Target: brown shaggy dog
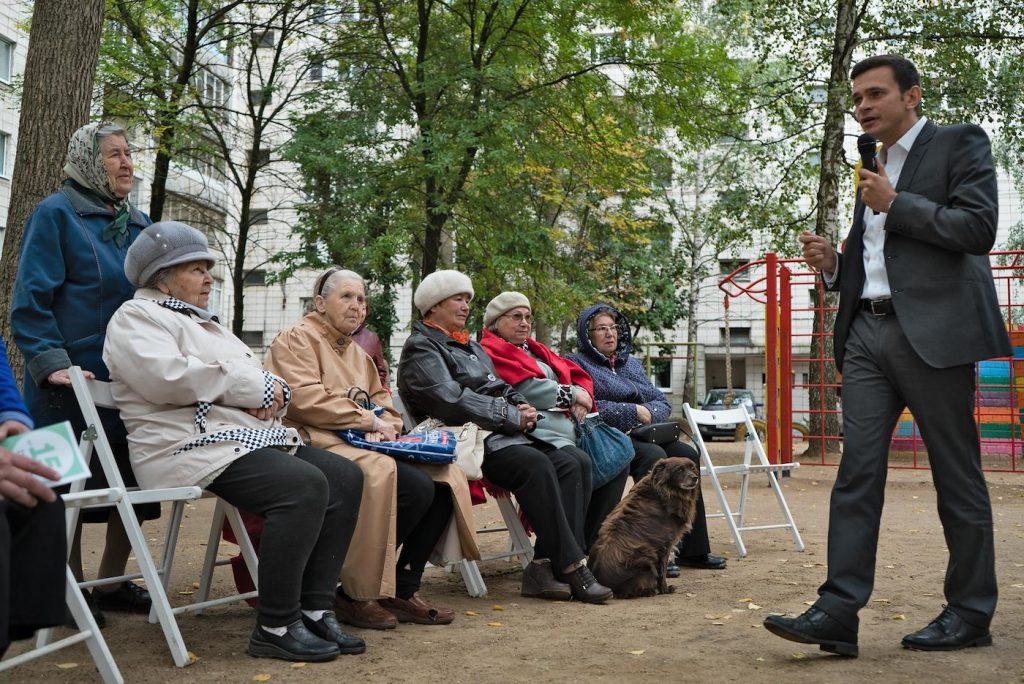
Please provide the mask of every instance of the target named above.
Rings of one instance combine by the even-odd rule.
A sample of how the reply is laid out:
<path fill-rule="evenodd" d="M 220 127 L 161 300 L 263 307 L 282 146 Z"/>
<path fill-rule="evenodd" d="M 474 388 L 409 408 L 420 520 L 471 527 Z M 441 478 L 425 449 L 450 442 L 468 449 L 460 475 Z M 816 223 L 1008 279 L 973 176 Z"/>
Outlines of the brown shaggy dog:
<path fill-rule="evenodd" d="M 636 484 L 604 521 L 589 556 L 588 565 L 599 582 L 612 589 L 616 598 L 631 598 L 671 592 L 675 589 L 666 582 L 666 570 L 675 548 L 682 536 L 691 529 L 699 493 L 699 468 L 687 458 L 673 457 L 660 460 L 649 473 Z"/>

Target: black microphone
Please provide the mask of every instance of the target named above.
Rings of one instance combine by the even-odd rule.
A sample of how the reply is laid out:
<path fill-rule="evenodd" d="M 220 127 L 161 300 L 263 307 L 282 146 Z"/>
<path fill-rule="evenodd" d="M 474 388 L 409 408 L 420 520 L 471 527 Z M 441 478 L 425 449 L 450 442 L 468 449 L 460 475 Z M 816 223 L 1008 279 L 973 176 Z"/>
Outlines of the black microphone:
<path fill-rule="evenodd" d="M 859 136 L 857 145 L 861 160 L 862 168 L 877 174 L 878 170 L 876 161 L 877 155 L 877 139 L 868 133 L 864 133 Z M 873 210 L 876 215 L 880 212 Z"/>

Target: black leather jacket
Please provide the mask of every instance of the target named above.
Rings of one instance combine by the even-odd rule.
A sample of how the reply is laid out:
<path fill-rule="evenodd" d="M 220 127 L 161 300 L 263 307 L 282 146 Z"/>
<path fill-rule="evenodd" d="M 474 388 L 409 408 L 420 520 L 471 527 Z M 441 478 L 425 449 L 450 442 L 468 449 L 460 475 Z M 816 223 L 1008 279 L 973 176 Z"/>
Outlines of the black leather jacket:
<path fill-rule="evenodd" d="M 487 430 L 507 435 L 520 435 L 520 416 L 516 405 L 527 402 L 513 387 L 497 376 L 492 363 L 483 347 L 475 341 L 461 344 L 443 333 L 418 322 L 413 322 L 412 333 L 404 344 L 397 375 L 397 384 L 402 402 L 418 423 L 427 417 L 439 419 L 450 426 L 472 422 Z"/>

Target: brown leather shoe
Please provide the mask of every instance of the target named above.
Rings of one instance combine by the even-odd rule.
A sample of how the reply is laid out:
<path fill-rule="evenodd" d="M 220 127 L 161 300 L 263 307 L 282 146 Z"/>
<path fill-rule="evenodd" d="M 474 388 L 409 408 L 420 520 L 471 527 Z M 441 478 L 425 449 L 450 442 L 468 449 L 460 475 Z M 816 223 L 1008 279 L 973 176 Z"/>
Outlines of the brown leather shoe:
<path fill-rule="evenodd" d="M 395 616 L 380 606 L 377 601 L 369 600 L 353 600 L 344 595 L 339 588 L 335 596 L 335 605 L 337 618 L 342 622 L 357 627 L 382 630 L 397 628 L 398 621 Z"/>
<path fill-rule="evenodd" d="M 414 593 L 409 599 L 393 598 L 384 598 L 379 600 L 381 607 L 393 615 L 399 622 L 429 625 L 441 625 L 450 624 L 454 619 L 455 615 L 454 610 L 433 606 L 422 598 L 418 593 Z"/>

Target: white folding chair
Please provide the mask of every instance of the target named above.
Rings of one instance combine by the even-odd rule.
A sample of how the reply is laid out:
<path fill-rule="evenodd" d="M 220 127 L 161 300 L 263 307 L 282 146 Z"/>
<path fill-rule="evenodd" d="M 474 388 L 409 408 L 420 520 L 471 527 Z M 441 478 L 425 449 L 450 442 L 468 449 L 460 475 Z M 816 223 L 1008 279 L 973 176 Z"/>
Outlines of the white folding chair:
<path fill-rule="evenodd" d="M 111 487 L 122 489 L 126 494 L 115 504 L 132 547 L 140 572 L 117 577 L 94 580 L 81 583 L 82 588 L 143 578 L 152 599 L 150 621 L 160 624 L 175 664 L 182 668 L 191 662 L 174 615 L 189 610 L 200 610 L 211 605 L 241 600 L 241 595 L 207 602 L 210 575 L 216 562 L 216 544 L 209 544 L 198 603 L 175 609 L 170 604 L 167 591 L 175 545 L 185 504 L 200 498 L 204 493 L 198 486 L 155 489 L 129 489 L 125 487 L 96 407 L 117 409 L 108 383 L 86 379 L 80 368 L 72 367 L 69 371 L 73 389 L 87 426 L 80 447 L 87 463 L 94 451 Z M 157 568 L 133 510 L 133 504 L 168 502 L 173 504 L 162 566 Z M 226 514 L 243 546 L 243 552 L 255 579 L 256 575 L 255 556 L 237 511 L 221 501 L 211 529 L 211 539 L 218 540 L 223 521 Z M 69 535 L 73 535 L 77 519 L 77 512 L 69 517 Z"/>
<path fill-rule="evenodd" d="M 81 589 L 70 568 L 66 566 L 65 602 L 79 629 L 74 634 L 50 643 L 51 630 L 42 630 L 37 634 L 36 647 L 31 650 L 0 662 L 0 672 L 31 661 L 80 642 L 84 642 L 103 681 L 108 684 L 123 684 L 124 680 L 84 597 Z M 108 488 L 61 495 L 67 510 L 86 506 L 114 504 L 124 496 L 124 491 L 116 488 Z"/>
<path fill-rule="evenodd" d="M 745 406 L 724 410 L 697 410 L 684 403 L 684 412 L 691 431 L 691 437 L 700 452 L 701 462 L 701 474 L 710 481 L 720 504 L 721 512 L 716 514 L 707 514 L 707 518 L 725 518 L 740 557 L 747 556 L 747 550 L 742 538 L 742 532 L 773 529 L 789 529 L 798 551 L 803 551 L 805 547 L 778 481 L 777 473 L 798 468 L 800 463 L 770 464 L 753 424 L 751 416 Z M 746 428 L 744 454 L 742 462 L 738 464 L 715 466 L 699 430 L 699 425 L 734 425 L 745 422 Z M 766 473 L 785 521 L 784 523 L 760 525 L 745 525 L 746 507 L 750 476 L 756 473 Z M 735 512 L 731 507 L 724 493 L 718 476 L 727 474 L 739 474 L 741 479 L 739 502 Z M 756 454 L 757 461 L 752 460 Z"/>
<path fill-rule="evenodd" d="M 507 532 L 509 536 L 509 544 L 506 551 L 481 556 L 481 561 L 517 558 L 524 569 L 533 559 L 534 551 L 527 533 L 519 517 L 518 510 L 510 495 L 496 495 L 492 493 L 504 522 L 504 527 L 483 527 L 476 530 L 478 535 L 485 534 Z M 463 559 L 454 565 L 458 568 L 470 596 L 476 598 L 486 596 L 487 588 L 479 568 L 478 561 Z"/>
<path fill-rule="evenodd" d="M 480 561 L 508 558 L 518 558 L 524 569 L 532 560 L 534 552 L 527 533 L 518 515 L 518 510 L 509 495 L 491 495 L 496 501 L 505 526 L 477 528 L 477 535 L 507 532 L 509 536 L 509 546 L 506 551 L 483 556 Z M 457 569 L 462 577 L 469 595 L 475 598 L 484 597 L 488 591 L 476 560 L 462 559 L 456 562 L 449 563 L 445 570 L 450 571 Z M 397 389 L 392 395 L 392 403 L 403 419 L 404 428 L 409 431 L 417 424 L 406 410 Z"/>

